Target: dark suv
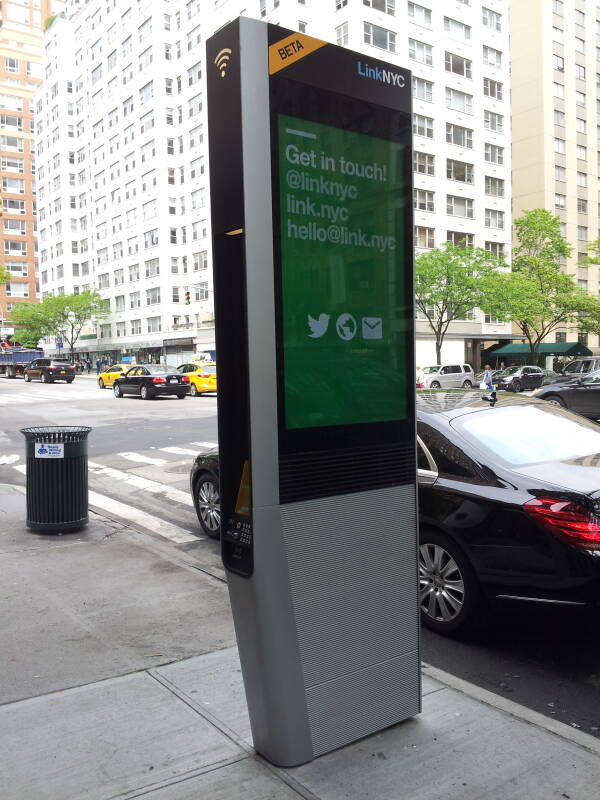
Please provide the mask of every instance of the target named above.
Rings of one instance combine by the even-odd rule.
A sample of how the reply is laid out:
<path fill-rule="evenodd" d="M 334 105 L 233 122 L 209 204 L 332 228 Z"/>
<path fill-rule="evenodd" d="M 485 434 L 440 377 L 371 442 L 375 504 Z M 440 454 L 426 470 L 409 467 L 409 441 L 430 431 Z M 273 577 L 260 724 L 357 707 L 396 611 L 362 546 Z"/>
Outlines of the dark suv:
<path fill-rule="evenodd" d="M 51 383 L 57 381 L 64 381 L 71 384 L 75 378 L 75 368 L 67 359 L 45 358 L 38 358 L 29 364 L 24 371 L 24 380 L 27 382 L 34 380 L 39 380 L 43 383 Z"/>
<path fill-rule="evenodd" d="M 494 377 L 497 388 L 517 392 L 530 390 L 539 388 L 543 384 L 544 374 L 539 366 L 510 366 Z"/>

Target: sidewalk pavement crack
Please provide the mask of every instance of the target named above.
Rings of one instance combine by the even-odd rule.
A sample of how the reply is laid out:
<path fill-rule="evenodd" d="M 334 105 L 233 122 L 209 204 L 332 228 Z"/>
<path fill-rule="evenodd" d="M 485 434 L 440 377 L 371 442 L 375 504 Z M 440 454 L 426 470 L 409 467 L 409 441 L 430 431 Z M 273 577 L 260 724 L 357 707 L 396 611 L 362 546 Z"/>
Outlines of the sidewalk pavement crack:
<path fill-rule="evenodd" d="M 276 777 L 284 783 L 304 800 L 319 800 L 318 796 L 313 793 L 298 780 L 284 769 L 275 766 L 261 756 L 243 739 L 221 720 L 205 708 L 201 706 L 169 680 L 153 669 L 148 669 L 147 673 L 182 701 L 246 753 L 249 757 L 253 758 Z"/>

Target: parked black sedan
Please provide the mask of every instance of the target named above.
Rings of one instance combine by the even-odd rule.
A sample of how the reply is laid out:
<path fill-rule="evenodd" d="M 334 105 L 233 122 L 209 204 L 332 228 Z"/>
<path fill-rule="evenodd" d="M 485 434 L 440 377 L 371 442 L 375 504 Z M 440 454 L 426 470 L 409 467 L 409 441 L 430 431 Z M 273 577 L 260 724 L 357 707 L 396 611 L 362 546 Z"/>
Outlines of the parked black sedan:
<path fill-rule="evenodd" d="M 537 398 L 542 399 L 556 406 L 567 408 L 572 411 L 594 420 L 600 419 L 600 370 L 590 373 L 581 375 L 581 377 L 574 379 L 570 377 L 542 387 L 532 394 Z"/>
<path fill-rule="evenodd" d="M 30 382 L 34 380 L 39 380 L 43 383 L 53 383 L 57 381 L 64 381 L 69 384 L 74 382 L 75 376 L 75 368 L 68 359 L 56 358 L 38 358 L 33 361 L 25 368 L 23 373 L 25 382 Z"/>
<path fill-rule="evenodd" d="M 516 392 L 526 391 L 538 388 L 543 384 L 544 376 L 543 370 L 539 367 L 530 365 L 514 366 L 507 368 L 494 378 L 494 380 L 499 390 L 506 390 Z"/>
<path fill-rule="evenodd" d="M 421 615 L 424 625 L 444 635 L 462 635 L 481 626 L 490 607 L 518 603 L 572 607 L 600 606 L 600 430 L 593 424 L 563 409 L 529 398 L 500 394 L 495 405 L 485 402 L 478 393 L 422 393 L 417 397 L 419 510 L 420 514 L 419 574 Z M 196 457 L 190 476 L 192 494 L 202 529 L 211 537 L 219 536 L 219 466 L 217 451 Z"/>
<path fill-rule="evenodd" d="M 179 374 L 176 369 L 169 366 L 147 364 L 134 366 L 113 381 L 113 391 L 116 398 L 121 398 L 127 394 L 139 395 L 143 400 L 149 400 L 159 395 L 174 395 L 179 399 L 185 399 L 189 389 L 189 377 Z"/>

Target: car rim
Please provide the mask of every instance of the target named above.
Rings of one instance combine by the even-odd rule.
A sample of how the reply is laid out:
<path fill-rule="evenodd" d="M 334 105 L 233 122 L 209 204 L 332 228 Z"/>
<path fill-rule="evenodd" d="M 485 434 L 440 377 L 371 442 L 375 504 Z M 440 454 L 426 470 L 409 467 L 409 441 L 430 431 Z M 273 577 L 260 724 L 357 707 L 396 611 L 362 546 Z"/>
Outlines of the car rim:
<path fill-rule="evenodd" d="M 147 391 L 146 387 L 142 387 L 141 391 L 141 395 L 142 399 L 146 399 L 147 397 Z"/>
<path fill-rule="evenodd" d="M 118 397 L 121 393 L 120 387 L 118 385 L 113 387 L 114 394 Z"/>
<path fill-rule="evenodd" d="M 104 387 L 104 382 L 101 378 L 98 382 L 100 388 L 103 389 Z"/>
<path fill-rule="evenodd" d="M 469 389 L 472 387 L 472 383 L 468 380 L 464 382 L 463 387 L 464 388 Z"/>
<path fill-rule="evenodd" d="M 431 384 L 431 388 L 433 389 L 437 389 L 441 386 L 439 382 L 435 381 L 434 380 Z"/>
<path fill-rule="evenodd" d="M 220 499 L 218 491 L 213 482 L 209 481 L 204 481 L 199 485 L 198 492 L 198 508 L 201 519 L 206 528 L 212 532 L 218 531 L 220 524 Z"/>
<path fill-rule="evenodd" d="M 548 403 L 553 405 L 557 407 L 561 407 L 562 409 L 562 403 L 558 400 L 555 398 L 549 398 L 547 401 Z"/>
<path fill-rule="evenodd" d="M 192 396 L 196 396 L 198 392 L 197 388 L 194 383 L 191 387 L 190 389 L 190 393 Z"/>
<path fill-rule="evenodd" d="M 423 613 L 433 620 L 446 623 L 453 621 L 461 612 L 464 605 L 465 593 L 463 577 L 455 560 L 444 548 L 437 544 L 430 543 L 419 546 L 419 566 L 420 606 Z"/>

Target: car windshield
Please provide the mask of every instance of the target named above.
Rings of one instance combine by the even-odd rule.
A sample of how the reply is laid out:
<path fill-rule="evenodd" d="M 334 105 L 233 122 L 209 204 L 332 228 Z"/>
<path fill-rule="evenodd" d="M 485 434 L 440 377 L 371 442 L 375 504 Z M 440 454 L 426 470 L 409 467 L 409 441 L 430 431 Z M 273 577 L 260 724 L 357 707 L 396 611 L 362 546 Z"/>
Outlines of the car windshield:
<path fill-rule="evenodd" d="M 519 371 L 520 367 L 518 366 L 514 366 L 504 369 L 501 373 L 500 371 L 499 377 L 508 376 L 512 375 Z"/>
<path fill-rule="evenodd" d="M 439 365 L 437 366 L 428 366 L 423 368 L 424 375 L 425 374 L 434 374 L 438 372 L 441 368 Z"/>
<path fill-rule="evenodd" d="M 214 366 L 203 366 L 205 367 L 200 367 L 199 370 L 202 374 L 216 374 L 216 367 Z"/>
<path fill-rule="evenodd" d="M 583 419 L 579 419 L 568 412 L 541 405 L 512 405 L 504 407 L 497 406 L 488 413 L 474 413 L 458 418 L 453 424 L 466 438 L 511 466 L 563 460 L 600 453 L 600 431 L 596 425 Z"/>

